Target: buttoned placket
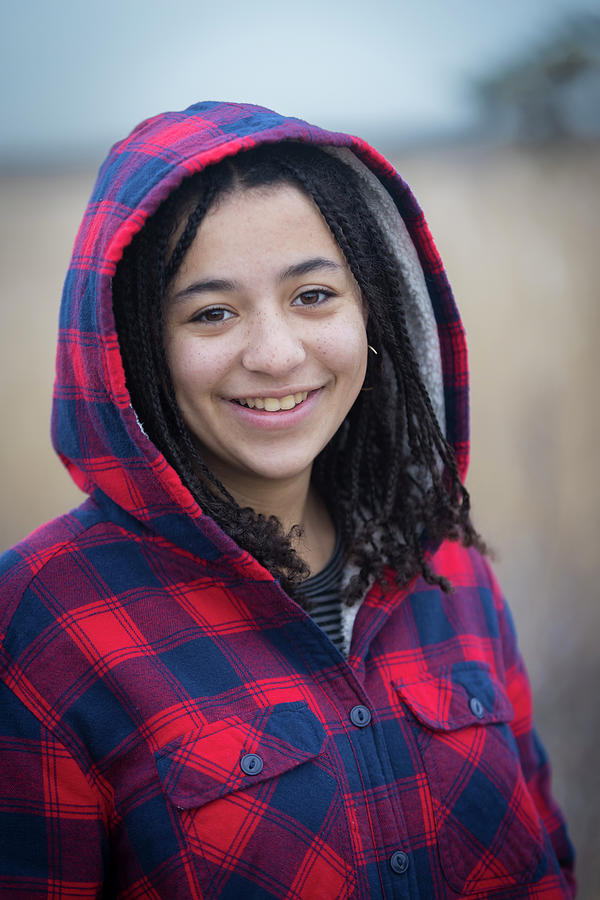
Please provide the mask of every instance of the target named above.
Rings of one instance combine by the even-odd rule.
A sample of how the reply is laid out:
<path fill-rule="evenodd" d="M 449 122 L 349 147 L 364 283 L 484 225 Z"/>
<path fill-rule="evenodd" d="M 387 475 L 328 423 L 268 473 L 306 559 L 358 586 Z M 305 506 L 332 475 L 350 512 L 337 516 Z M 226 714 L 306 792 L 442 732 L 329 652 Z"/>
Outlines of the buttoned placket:
<path fill-rule="evenodd" d="M 370 790 L 378 793 L 378 809 L 369 808 L 361 816 L 361 839 L 373 846 L 377 858 L 380 896 L 387 898 L 421 898 L 413 868 L 410 864 L 411 850 L 400 798 L 392 795 L 389 786 L 395 783 L 395 776 L 390 757 L 392 749 L 387 746 L 383 729 L 375 714 L 376 705 L 367 695 L 360 676 L 364 679 L 365 665 L 351 665 L 351 661 L 345 659 L 321 629 L 307 616 L 306 625 L 306 640 L 303 644 L 303 655 L 309 667 L 319 673 L 319 684 L 325 682 L 326 702 L 333 707 L 344 724 L 351 757 L 356 763 L 352 769 L 346 768 L 343 774 L 348 782 L 343 789 L 364 797 L 365 804 Z M 365 898 L 377 896 L 372 885 L 362 885 L 366 893 L 357 895 Z M 324 666 L 324 653 L 334 655 L 336 666 Z M 387 812 L 383 823 L 381 813 L 385 806 Z M 380 798 L 385 785 L 385 802 Z M 381 616 L 381 627 L 388 616 Z M 326 706 L 322 701 L 318 701 L 319 708 Z M 406 746 L 401 752 L 410 752 Z M 342 754 L 342 758 L 348 758 L 348 754 Z"/>

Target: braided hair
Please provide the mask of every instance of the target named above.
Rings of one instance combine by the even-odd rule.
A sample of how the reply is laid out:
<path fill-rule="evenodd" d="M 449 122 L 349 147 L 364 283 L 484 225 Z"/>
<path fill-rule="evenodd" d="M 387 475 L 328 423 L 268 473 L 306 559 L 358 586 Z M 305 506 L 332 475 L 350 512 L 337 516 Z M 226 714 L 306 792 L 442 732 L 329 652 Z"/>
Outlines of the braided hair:
<path fill-rule="evenodd" d="M 486 549 L 471 523 L 469 496 L 459 477 L 453 450 L 442 433 L 421 375 L 406 323 L 407 290 L 402 274 L 373 212 L 369 208 L 357 174 L 341 160 L 317 147 L 287 141 L 255 148 L 226 159 L 185 180 L 159 208 L 125 250 L 113 282 L 113 306 L 127 384 L 134 408 L 147 434 L 174 467 L 201 507 L 240 545 L 253 554 L 291 594 L 310 572 L 291 544 L 298 527 L 286 534 L 279 520 L 241 507 L 206 465 L 177 404 L 163 344 L 163 306 L 168 286 L 179 268 L 207 212 L 219 198 L 234 190 L 292 184 L 313 199 L 341 250 L 358 285 L 368 312 L 367 333 L 369 343 L 377 347 L 378 356 L 369 358 L 365 390 L 360 393 L 341 426 L 314 462 L 312 480 L 330 512 L 355 573 L 343 591 L 348 606 L 364 595 L 371 578 L 403 585 L 420 572 L 427 582 L 451 591 L 449 581 L 431 570 L 424 550 L 426 543 L 448 538 Z"/>

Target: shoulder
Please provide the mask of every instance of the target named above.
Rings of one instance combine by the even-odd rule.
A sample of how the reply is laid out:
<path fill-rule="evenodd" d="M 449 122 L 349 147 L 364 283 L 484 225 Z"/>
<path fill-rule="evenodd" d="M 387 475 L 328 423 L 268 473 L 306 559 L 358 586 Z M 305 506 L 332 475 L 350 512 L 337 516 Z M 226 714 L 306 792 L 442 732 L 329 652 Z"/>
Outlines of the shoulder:
<path fill-rule="evenodd" d="M 477 611 L 477 609 L 486 610 L 486 621 L 491 628 L 493 621 L 510 615 L 500 586 L 489 559 L 474 547 L 466 547 L 458 542 L 445 540 L 431 558 L 431 566 L 436 573 L 444 575 L 451 583 L 453 590 L 448 599 L 452 608 Z"/>
<path fill-rule="evenodd" d="M 444 651 L 462 658 L 487 660 L 499 674 L 516 661 L 518 651 L 511 613 L 489 560 L 474 548 L 462 546 L 459 542 L 445 540 L 431 558 L 430 564 L 435 572 L 444 575 L 451 583 L 453 592 L 446 594 L 435 586 L 429 585 L 421 578 L 417 579 L 410 596 L 410 607 L 421 642 L 436 647 L 440 652 L 439 641 L 443 642 Z"/>
<path fill-rule="evenodd" d="M 78 515 L 79 509 L 56 518 L 40 527 L 14 546 L 0 555 L 0 621 L 5 627 L 0 628 L 0 633 L 5 633 L 6 625 L 10 620 L 23 595 L 27 590 L 32 582 L 54 558 L 68 553 L 68 549 L 87 528 Z"/>
<path fill-rule="evenodd" d="M 51 731 L 81 761 L 85 756 L 71 728 L 63 723 L 63 712 L 74 699 L 99 691 L 95 686 L 110 651 L 120 652 L 131 639 L 115 611 L 116 581 L 130 586 L 138 583 L 143 560 L 153 555 L 147 549 L 148 540 L 122 522 L 115 522 L 91 499 L 80 507 L 44 525 L 0 557 L 0 678 L 11 696 L 40 723 Z"/>
<path fill-rule="evenodd" d="M 131 543 L 135 535 L 129 534 L 123 526 L 110 520 L 102 509 L 89 499 L 78 508 L 45 524 L 0 556 L 0 634 L 5 655 L 9 652 L 11 641 L 19 633 L 19 645 L 27 634 L 31 640 L 53 620 L 60 622 L 76 608 L 102 594 L 101 572 L 110 573 L 118 563 L 119 547 L 123 544 Z"/>
<path fill-rule="evenodd" d="M 477 588 L 488 589 L 495 593 L 499 593 L 499 586 L 489 560 L 479 551 L 472 547 L 466 547 L 456 541 L 444 540 L 432 557 L 431 562 L 432 567 L 436 573 L 443 574 L 450 580 L 456 589 L 463 588 Z"/>

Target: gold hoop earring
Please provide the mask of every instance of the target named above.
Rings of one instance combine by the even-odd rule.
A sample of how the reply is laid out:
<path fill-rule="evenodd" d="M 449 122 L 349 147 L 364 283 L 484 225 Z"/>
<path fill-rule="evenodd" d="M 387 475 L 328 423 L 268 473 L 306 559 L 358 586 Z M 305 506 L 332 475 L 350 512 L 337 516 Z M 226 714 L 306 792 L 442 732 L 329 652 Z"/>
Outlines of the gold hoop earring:
<path fill-rule="evenodd" d="M 367 387 L 363 387 L 361 388 L 361 392 L 368 392 L 373 390 L 375 386 L 369 386 Z M 373 354 L 377 356 L 378 354 L 374 347 L 372 345 L 368 344 L 368 348 Z"/>

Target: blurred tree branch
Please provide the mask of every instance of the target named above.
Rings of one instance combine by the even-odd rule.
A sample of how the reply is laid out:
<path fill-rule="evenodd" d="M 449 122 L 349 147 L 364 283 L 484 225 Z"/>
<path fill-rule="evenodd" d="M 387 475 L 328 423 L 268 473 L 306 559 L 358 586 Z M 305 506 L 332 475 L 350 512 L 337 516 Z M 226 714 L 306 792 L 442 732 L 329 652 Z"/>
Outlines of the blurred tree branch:
<path fill-rule="evenodd" d="M 519 58 L 495 72 L 474 82 L 474 90 L 484 116 L 486 129 L 497 134 L 508 133 L 520 141 L 549 141 L 591 134 L 600 135 L 600 17 L 592 14 L 568 18 L 545 43 L 531 48 Z"/>

